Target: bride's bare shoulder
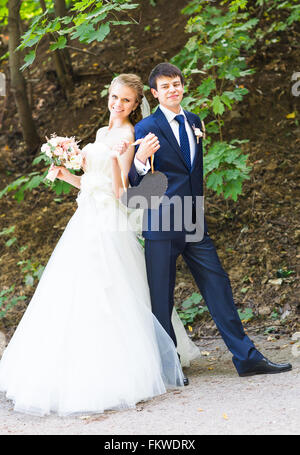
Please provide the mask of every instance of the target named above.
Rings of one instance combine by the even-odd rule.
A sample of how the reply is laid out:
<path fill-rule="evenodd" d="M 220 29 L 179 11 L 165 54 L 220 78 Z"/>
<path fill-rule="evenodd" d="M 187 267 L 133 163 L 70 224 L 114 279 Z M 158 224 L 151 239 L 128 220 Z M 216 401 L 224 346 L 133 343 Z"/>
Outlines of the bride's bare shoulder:
<path fill-rule="evenodd" d="M 126 125 L 120 129 L 121 134 L 119 135 L 123 135 L 124 139 L 128 139 L 129 140 L 134 139 L 135 134 L 134 131 L 134 127 L 131 125 Z"/>

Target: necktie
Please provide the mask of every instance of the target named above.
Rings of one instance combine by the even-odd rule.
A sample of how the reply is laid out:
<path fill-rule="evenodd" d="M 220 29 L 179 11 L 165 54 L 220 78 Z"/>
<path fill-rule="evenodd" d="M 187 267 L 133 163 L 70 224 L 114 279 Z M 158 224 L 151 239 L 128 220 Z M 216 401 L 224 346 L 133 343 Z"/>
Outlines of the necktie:
<path fill-rule="evenodd" d="M 179 129 L 180 145 L 181 151 L 183 155 L 185 161 L 188 166 L 189 170 L 191 169 L 191 165 L 190 148 L 188 137 L 185 127 L 185 119 L 183 115 L 178 115 L 174 117 L 176 118 L 175 119 L 179 124 Z"/>

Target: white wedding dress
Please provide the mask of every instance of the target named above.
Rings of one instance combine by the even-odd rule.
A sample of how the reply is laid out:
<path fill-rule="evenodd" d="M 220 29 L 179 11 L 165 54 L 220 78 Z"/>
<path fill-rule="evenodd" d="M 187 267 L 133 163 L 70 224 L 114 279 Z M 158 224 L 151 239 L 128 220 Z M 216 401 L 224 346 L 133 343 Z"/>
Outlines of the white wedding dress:
<path fill-rule="evenodd" d="M 86 161 L 86 170 L 81 180 L 81 189 L 77 199 L 78 207 L 68 224 L 52 254 L 30 303 L 0 361 L 0 391 L 5 392 L 8 399 L 13 400 L 16 411 L 39 415 L 55 412 L 61 415 L 91 412 L 99 413 L 109 409 L 121 409 L 134 407 L 137 402 L 165 393 L 167 389 L 183 385 L 183 375 L 174 344 L 152 313 L 146 274 L 143 250 L 137 239 L 136 234 L 129 226 L 130 217 L 126 209 L 115 197 L 112 190 L 110 150 L 124 137 L 113 137 L 107 128 L 101 128 L 97 134 L 96 142 L 85 147 Z M 173 318 L 182 363 L 187 366 L 191 360 L 199 355 L 199 350 L 188 337 L 176 312 Z"/>

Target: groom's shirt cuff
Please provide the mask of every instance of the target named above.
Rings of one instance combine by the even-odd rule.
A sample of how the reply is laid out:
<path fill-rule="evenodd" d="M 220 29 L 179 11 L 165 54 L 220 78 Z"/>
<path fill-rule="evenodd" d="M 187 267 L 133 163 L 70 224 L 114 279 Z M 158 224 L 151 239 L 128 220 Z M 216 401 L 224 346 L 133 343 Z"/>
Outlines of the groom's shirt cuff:
<path fill-rule="evenodd" d="M 136 170 L 139 175 L 143 175 L 147 174 L 150 168 L 150 165 L 149 160 L 148 158 L 145 164 L 143 163 L 135 157 L 134 159 L 134 163 Z"/>

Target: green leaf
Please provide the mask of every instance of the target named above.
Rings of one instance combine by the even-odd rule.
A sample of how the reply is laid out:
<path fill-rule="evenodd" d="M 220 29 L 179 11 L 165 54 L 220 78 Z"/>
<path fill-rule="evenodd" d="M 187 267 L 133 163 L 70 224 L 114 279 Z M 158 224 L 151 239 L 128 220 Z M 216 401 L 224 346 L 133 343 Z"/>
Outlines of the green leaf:
<path fill-rule="evenodd" d="M 99 25 L 101 26 L 97 30 L 90 34 L 86 42 L 89 43 L 90 43 L 95 40 L 99 42 L 102 42 L 109 33 L 110 31 L 110 25 L 108 22 L 104 24 Z"/>
<path fill-rule="evenodd" d="M 7 193 L 13 190 L 16 190 L 19 186 L 28 181 L 28 176 L 21 176 L 21 177 L 17 179 L 5 187 L 0 193 L 0 199 Z"/>
<path fill-rule="evenodd" d="M 24 193 L 23 189 L 19 189 L 14 195 L 14 198 L 18 201 L 16 202 L 21 202 L 24 198 Z"/>
<path fill-rule="evenodd" d="M 213 172 L 208 176 L 206 180 L 206 184 L 208 188 L 217 189 L 218 186 L 222 185 L 223 181 L 223 177 L 221 173 L 215 172 Z"/>
<path fill-rule="evenodd" d="M 200 94 L 204 95 L 206 97 L 210 95 L 211 91 L 216 89 L 216 83 L 214 79 L 210 77 L 208 77 L 208 78 L 203 81 L 202 81 L 201 85 L 197 88 L 197 92 Z"/>
<path fill-rule="evenodd" d="M 183 109 L 185 109 L 189 110 L 192 104 L 193 103 L 195 102 L 195 98 L 191 96 L 185 96 L 183 99 L 181 104 Z"/>
<path fill-rule="evenodd" d="M 213 97 L 212 106 L 214 114 L 219 115 L 217 114 L 222 115 L 224 111 L 225 110 L 224 105 L 219 95 L 217 95 Z"/>
<path fill-rule="evenodd" d="M 242 191 L 242 183 L 240 179 L 236 179 L 226 183 L 226 185 L 223 193 L 224 193 L 225 200 L 226 199 L 230 197 L 235 201 L 237 201 L 237 197 Z"/>
<path fill-rule="evenodd" d="M 128 21 L 110 21 L 110 24 L 115 26 L 120 25 L 132 25 L 132 22 Z"/>
<path fill-rule="evenodd" d="M 0 61 L 1 61 L 5 60 L 9 58 L 9 52 L 6 52 L 5 54 L 0 57 Z"/>
<path fill-rule="evenodd" d="M 240 317 L 240 319 L 246 322 L 250 321 L 254 316 L 253 312 L 251 308 L 247 308 L 243 311 L 239 309 L 238 308 L 238 313 Z"/>
<path fill-rule="evenodd" d="M 124 3 L 124 4 L 120 6 L 120 10 L 135 9 L 139 7 L 139 4 L 138 3 L 132 4 L 128 3 Z"/>
<path fill-rule="evenodd" d="M 213 34 L 209 41 L 210 45 L 211 44 L 222 36 L 226 33 L 226 30 L 224 29 L 222 29 Z"/>
<path fill-rule="evenodd" d="M 5 243 L 6 246 L 9 247 L 17 241 L 17 239 L 18 238 L 14 237 L 10 239 Z"/>
<path fill-rule="evenodd" d="M 94 3 L 94 0 L 83 0 L 75 2 L 73 8 L 72 7 L 71 11 L 76 11 L 76 12 L 80 11 L 84 11 L 86 9 Z"/>
<path fill-rule="evenodd" d="M 201 302 L 202 298 L 202 296 L 198 293 L 194 293 L 189 297 L 182 303 L 182 307 L 185 308 L 189 308 L 193 305 L 197 305 Z"/>
<path fill-rule="evenodd" d="M 227 96 L 227 95 L 223 93 L 221 96 L 221 99 L 224 104 L 230 109 L 231 109 L 233 102 L 233 100 L 229 99 L 231 98 Z"/>
<path fill-rule="evenodd" d="M 197 304 L 201 302 L 202 298 L 202 296 L 198 293 L 193 293 L 190 297 L 190 298 L 193 303 L 193 304 Z"/>
<path fill-rule="evenodd" d="M 20 69 L 22 71 L 33 63 L 34 59 L 35 61 L 36 54 L 34 50 L 32 50 L 26 55 L 24 59 L 25 63 Z"/>
<path fill-rule="evenodd" d="M 206 124 L 205 128 L 207 133 L 218 133 L 219 131 L 219 126 L 217 121 L 215 120 L 212 121 Z"/>
<path fill-rule="evenodd" d="M 92 10 L 91 12 L 86 14 L 85 17 L 88 22 L 91 19 L 97 18 L 98 20 L 102 20 L 106 18 L 108 12 L 104 10 L 102 3 L 100 6 Z M 111 5 L 107 5 L 111 8 L 109 9 L 113 9 L 113 6 Z"/>
<path fill-rule="evenodd" d="M 33 46 L 40 41 L 41 37 L 40 35 L 33 35 L 33 37 L 27 41 L 26 42 L 23 47 L 23 48 L 27 47 L 31 47 Z"/>
<path fill-rule="evenodd" d="M 249 288 L 250 287 L 243 287 L 240 292 L 244 294 L 248 292 Z"/>
<path fill-rule="evenodd" d="M 28 274 L 27 274 L 24 279 L 24 282 L 26 286 L 28 286 L 32 287 L 34 284 L 34 277 L 32 275 Z"/>
<path fill-rule="evenodd" d="M 39 186 L 42 182 L 44 178 L 44 176 L 42 175 L 34 175 L 24 186 L 22 189 L 23 191 L 27 190 L 31 191 L 33 189 Z"/>
<path fill-rule="evenodd" d="M 71 17 L 63 17 L 65 18 L 61 18 L 61 22 L 66 25 L 67 25 L 72 22 L 73 18 Z"/>
<path fill-rule="evenodd" d="M 56 179 L 53 185 L 53 189 L 57 195 L 66 194 L 68 194 L 70 191 L 72 187 L 71 185 L 66 182 Z"/>
<path fill-rule="evenodd" d="M 66 44 L 67 44 L 67 40 L 65 36 L 60 36 L 56 42 L 50 45 L 50 50 L 54 51 L 54 50 L 58 49 L 62 49 L 65 48 Z"/>
<path fill-rule="evenodd" d="M 72 40 L 78 38 L 81 42 L 85 42 L 91 34 L 95 32 L 95 30 L 93 24 L 83 22 L 83 23 L 74 27 L 70 30 Z M 71 30 L 73 30 L 72 32 L 71 34 Z"/>
<path fill-rule="evenodd" d="M 237 149 L 227 149 L 226 151 L 226 155 L 224 156 L 224 160 L 225 162 L 230 164 L 234 162 L 239 156 L 241 151 Z"/>
<path fill-rule="evenodd" d="M 4 235 L 8 235 L 14 232 L 15 228 L 15 226 L 11 226 L 8 228 L 3 229 L 0 233 L 0 236 Z"/>
<path fill-rule="evenodd" d="M 34 158 L 33 162 L 32 160 L 32 165 L 34 166 L 38 164 L 42 161 L 47 162 L 45 163 L 50 164 L 50 160 L 49 158 L 44 155 L 46 154 L 41 154 Z"/>

